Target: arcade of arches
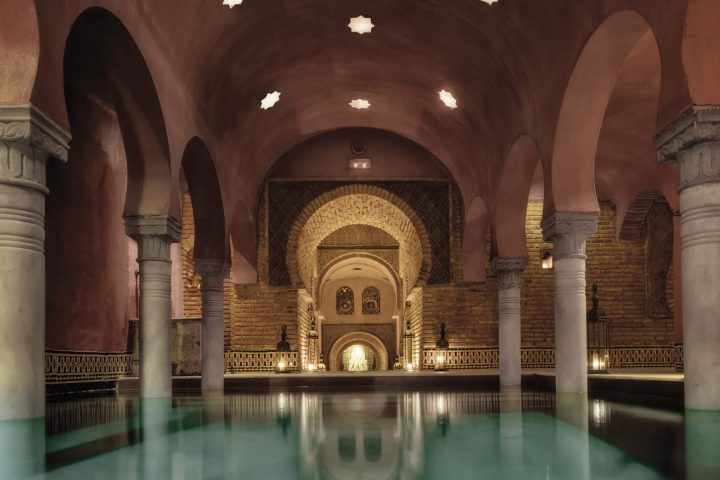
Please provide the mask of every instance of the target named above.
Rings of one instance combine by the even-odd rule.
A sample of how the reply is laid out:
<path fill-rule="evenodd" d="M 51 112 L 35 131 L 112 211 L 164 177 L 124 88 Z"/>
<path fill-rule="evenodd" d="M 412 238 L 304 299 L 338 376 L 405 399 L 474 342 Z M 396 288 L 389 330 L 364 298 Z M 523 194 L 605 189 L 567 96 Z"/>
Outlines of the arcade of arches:
<path fill-rule="evenodd" d="M 554 369 L 558 392 L 587 392 L 587 316 L 594 284 L 609 323 L 611 368 L 684 370 L 686 407 L 720 411 L 720 45 L 720 7 L 715 0 L 673 0 L 595 1 L 592 10 L 574 0 L 470 2 L 398 0 L 394 2 L 250 1 L 231 9 L 217 2 L 4 0 L 0 24 L 0 420 L 44 416 L 46 390 L 110 387 L 122 377 L 138 377 L 142 397 L 170 397 L 173 376 L 201 375 L 203 390 L 222 390 L 225 375 L 274 371 L 284 326 L 290 370 L 302 371 L 322 365 L 333 372 L 434 368 L 441 322 L 445 324 L 448 369 L 499 369 L 500 385 L 519 385 L 523 368 Z M 345 24 L 361 10 L 378 25 L 370 35 L 355 35 Z M 417 32 L 431 31 L 439 21 L 448 34 L 417 42 Z M 347 103 L 359 97 L 370 102 L 367 110 L 352 109 Z M 458 104 L 443 104 L 438 91 L 451 91 Z M 265 95 L 279 91 L 279 102 L 270 106 Z"/>

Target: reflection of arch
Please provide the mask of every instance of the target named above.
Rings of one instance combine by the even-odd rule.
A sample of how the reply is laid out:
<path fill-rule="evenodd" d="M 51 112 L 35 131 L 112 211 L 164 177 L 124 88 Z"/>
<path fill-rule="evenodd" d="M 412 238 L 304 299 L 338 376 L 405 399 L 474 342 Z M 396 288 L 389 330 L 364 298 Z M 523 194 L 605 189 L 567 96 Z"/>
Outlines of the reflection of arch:
<path fill-rule="evenodd" d="M 338 289 L 336 293 L 336 313 L 339 315 L 353 315 L 355 311 L 354 298 L 354 292 L 350 287 L 344 286 Z"/>
<path fill-rule="evenodd" d="M 527 255 L 526 237 L 525 228 L 528 200 L 534 174 L 540 162 L 540 154 L 535 141 L 527 135 L 521 135 L 514 143 L 506 159 L 500 179 L 498 190 L 496 195 L 494 221 L 495 245 L 498 257 L 521 257 Z"/>
<path fill-rule="evenodd" d="M 372 286 L 368 286 L 363 290 L 362 295 L 362 314 L 367 315 L 375 315 L 380 314 L 381 308 L 381 304 L 380 291 L 376 287 Z"/>
<path fill-rule="evenodd" d="M 595 186 L 595 163 L 598 141 L 607 106 L 620 70 L 634 47 L 650 27 L 643 17 L 634 11 L 622 11 L 612 15 L 601 24 L 587 42 L 573 70 L 563 100 L 555 134 L 550 181 L 546 178 L 546 183 L 551 189 L 546 195 L 545 209 L 547 213 L 551 211 L 595 212 L 599 211 Z"/>
<path fill-rule="evenodd" d="M 339 371 L 340 356 L 344 350 L 353 344 L 362 344 L 370 348 L 373 352 L 377 360 L 376 362 L 377 370 L 383 371 L 388 369 L 388 350 L 384 343 L 376 336 L 372 334 L 364 332 L 353 332 L 343 336 L 337 340 L 330 349 L 329 358 L 329 367 L 330 371 Z"/>
<path fill-rule="evenodd" d="M 182 158 L 182 166 L 189 189 L 192 205 L 195 232 L 194 259 L 229 260 L 228 243 L 226 239 L 224 221 L 224 211 L 221 193 L 217 175 L 211 155 L 203 141 L 197 137 L 193 137 L 188 143 Z"/>
<path fill-rule="evenodd" d="M 486 254 L 488 219 L 487 218 L 487 210 L 483 201 L 480 197 L 476 197 L 467 212 L 465 219 L 465 225 L 463 234 L 462 253 L 462 265 L 463 279 L 466 281 L 484 281 L 486 277 Z"/>
<path fill-rule="evenodd" d="M 342 227 L 354 224 L 367 225 L 382 229 L 391 235 L 401 244 L 401 255 L 406 260 L 401 263 L 401 274 L 409 279 L 409 284 L 413 285 L 419 280 L 427 280 L 431 265 L 431 245 L 426 229 L 415 211 L 396 195 L 379 187 L 368 185 L 347 185 L 321 195 L 314 200 L 301 212 L 291 230 L 288 243 L 286 260 L 292 283 L 296 285 L 302 281 L 308 288 L 311 284 L 315 271 L 317 247 L 328 235 Z"/>

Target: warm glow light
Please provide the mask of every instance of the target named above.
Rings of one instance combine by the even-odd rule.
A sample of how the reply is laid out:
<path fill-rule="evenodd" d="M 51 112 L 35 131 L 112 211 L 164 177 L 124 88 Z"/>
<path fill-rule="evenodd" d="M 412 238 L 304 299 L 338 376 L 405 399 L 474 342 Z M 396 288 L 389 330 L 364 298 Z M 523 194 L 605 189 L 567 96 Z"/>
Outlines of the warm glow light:
<path fill-rule="evenodd" d="M 371 18 L 367 18 L 361 15 L 350 19 L 348 26 L 353 33 L 363 34 L 370 33 L 375 25 L 372 23 Z"/>
<path fill-rule="evenodd" d="M 277 369 L 280 371 L 284 371 L 286 369 L 287 365 L 284 359 L 280 359 L 277 365 Z"/>
<path fill-rule="evenodd" d="M 458 107 L 457 102 L 454 96 L 449 92 L 445 90 L 442 90 L 438 93 L 441 100 L 448 108 L 455 109 Z"/>
<path fill-rule="evenodd" d="M 227 5 L 231 10 L 234 6 L 238 5 L 241 5 L 243 1 L 244 0 L 223 0 L 223 5 Z"/>
<path fill-rule="evenodd" d="M 482 1 L 489 5 L 491 5 L 498 2 L 500 0 L 480 0 Z"/>
<path fill-rule="evenodd" d="M 542 259 L 542 268 L 545 269 L 552 269 L 553 267 L 553 258 L 549 251 L 546 251 L 543 256 Z"/>
<path fill-rule="evenodd" d="M 407 365 L 406 363 L 405 369 L 408 371 L 413 371 L 414 369 L 414 364 L 412 363 L 408 363 Z"/>
<path fill-rule="evenodd" d="M 364 99 L 353 99 L 349 104 L 352 108 L 360 110 L 367 109 L 370 107 L 370 102 Z"/>
<path fill-rule="evenodd" d="M 277 91 L 267 94 L 265 98 L 261 102 L 261 109 L 266 110 L 274 106 L 280 99 L 281 93 Z"/>
<path fill-rule="evenodd" d="M 592 370 L 604 370 L 605 368 L 605 363 L 604 359 L 600 357 L 601 356 L 596 353 L 592 354 L 591 365 Z"/>
<path fill-rule="evenodd" d="M 314 364 L 308 364 L 307 366 L 307 370 L 311 372 L 313 372 L 317 370 L 317 366 Z"/>
<path fill-rule="evenodd" d="M 372 168 L 372 163 L 371 159 L 364 158 L 366 159 L 349 159 L 348 169 L 359 170 L 366 170 Z M 360 268 L 356 270 L 361 270 Z"/>

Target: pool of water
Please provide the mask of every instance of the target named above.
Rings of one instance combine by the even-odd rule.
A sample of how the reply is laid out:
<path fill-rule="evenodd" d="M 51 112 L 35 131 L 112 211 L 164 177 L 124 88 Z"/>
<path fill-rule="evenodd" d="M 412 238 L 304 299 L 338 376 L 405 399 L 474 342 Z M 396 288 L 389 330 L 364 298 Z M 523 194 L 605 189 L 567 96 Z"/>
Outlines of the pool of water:
<path fill-rule="evenodd" d="M 286 393 L 230 394 L 209 397 L 191 396 L 141 402 L 134 396 L 111 396 L 49 401 L 45 421 L 0 422 L 0 478 L 95 479 L 373 479 L 596 479 L 720 478 L 720 418 L 719 414 L 687 413 L 633 406 L 573 395 L 558 396 L 540 392 L 490 393 L 486 392 Z"/>

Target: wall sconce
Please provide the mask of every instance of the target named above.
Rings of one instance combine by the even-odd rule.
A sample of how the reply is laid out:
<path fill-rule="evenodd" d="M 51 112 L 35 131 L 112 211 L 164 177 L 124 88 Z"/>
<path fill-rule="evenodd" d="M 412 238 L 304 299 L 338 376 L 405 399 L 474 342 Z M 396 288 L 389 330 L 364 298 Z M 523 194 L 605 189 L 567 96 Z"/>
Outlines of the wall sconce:
<path fill-rule="evenodd" d="M 443 322 L 440 326 L 440 338 L 436 342 L 436 348 L 435 365 L 434 367 L 435 371 L 445 371 L 447 370 L 446 366 L 447 352 L 449 348 L 449 343 L 445 336 L 445 323 Z"/>
<path fill-rule="evenodd" d="M 553 267 L 553 257 L 551 252 L 547 250 L 542 254 L 542 268 L 545 269 L 552 269 Z"/>
<path fill-rule="evenodd" d="M 603 310 L 599 308 L 599 297 L 597 284 L 593 284 L 592 291 L 592 309 L 587 312 L 587 335 L 588 357 L 588 373 L 608 373 L 609 367 L 609 326 L 606 314 Z"/>
<path fill-rule="evenodd" d="M 276 373 L 288 373 L 290 368 L 289 363 L 289 359 L 290 345 L 287 340 L 287 336 L 286 325 L 282 325 L 281 334 L 281 340 L 277 344 L 276 348 L 277 354 Z"/>

